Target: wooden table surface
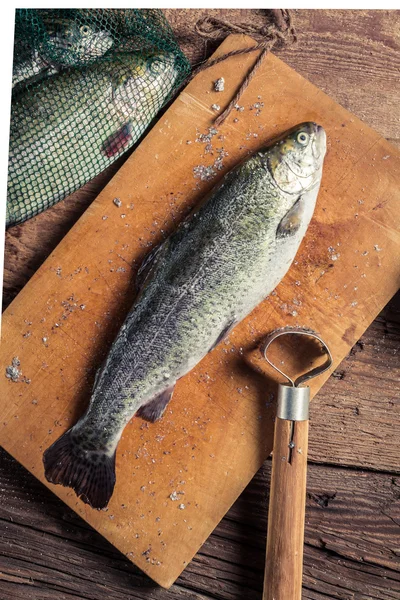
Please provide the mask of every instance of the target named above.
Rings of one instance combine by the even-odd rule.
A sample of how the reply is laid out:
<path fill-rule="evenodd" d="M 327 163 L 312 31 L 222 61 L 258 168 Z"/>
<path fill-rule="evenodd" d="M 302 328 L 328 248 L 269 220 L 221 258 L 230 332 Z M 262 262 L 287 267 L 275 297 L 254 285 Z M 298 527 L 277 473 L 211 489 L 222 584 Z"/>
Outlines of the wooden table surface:
<path fill-rule="evenodd" d="M 400 509 L 399 440 L 400 435 L 399 398 L 400 298 L 399 293 L 373 323 L 320 392 L 312 405 L 311 417 L 303 598 L 317 600 L 329 598 L 400 600 Z M 171 589 L 166 591 L 153 583 L 3 451 L 0 455 L 0 521 L 1 535 L 0 598 L 38 600 L 153 598 L 190 600 L 223 599 L 261 599 L 266 535 L 270 461 L 266 463 Z M 281 58 L 396 145 L 400 146 L 399 32 L 400 13 L 395 11 L 293 10 L 299 37 L 299 46 L 278 52 Z M 6 238 L 4 302 L 8 304 L 82 213 L 122 163 L 117 164 L 65 201 L 26 223 L 8 230 Z M 194 64 L 209 55 L 216 45 L 193 37 L 193 25 L 205 12 L 237 23 L 245 21 L 261 26 L 265 20 L 261 10 L 166 10 L 166 14 L 189 58 Z"/>

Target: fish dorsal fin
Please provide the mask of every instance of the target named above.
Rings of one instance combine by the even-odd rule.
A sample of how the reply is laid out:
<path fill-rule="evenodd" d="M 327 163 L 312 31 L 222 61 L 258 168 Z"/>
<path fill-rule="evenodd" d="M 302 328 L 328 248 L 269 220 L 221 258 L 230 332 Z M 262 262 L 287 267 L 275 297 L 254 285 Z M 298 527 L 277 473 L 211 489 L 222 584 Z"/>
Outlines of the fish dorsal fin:
<path fill-rule="evenodd" d="M 153 422 L 159 420 L 162 416 L 168 404 L 172 397 L 175 385 L 174 384 L 156 396 L 152 398 L 149 402 L 139 408 L 136 415 L 148 421 Z"/>
<path fill-rule="evenodd" d="M 294 235 L 299 229 L 301 225 L 304 206 L 302 201 L 302 197 L 300 197 L 282 219 L 278 226 L 276 233 L 277 237 L 284 237 Z"/>
<path fill-rule="evenodd" d="M 169 243 L 169 237 L 164 242 L 153 248 L 145 257 L 142 263 L 139 268 L 136 278 L 136 287 L 138 292 L 142 291 L 145 285 L 150 280 L 150 276 L 159 262 L 160 258 L 165 254 L 167 247 Z"/>
<path fill-rule="evenodd" d="M 232 318 L 220 333 L 208 352 L 212 351 L 225 337 L 226 337 L 236 324 L 236 318 Z"/>

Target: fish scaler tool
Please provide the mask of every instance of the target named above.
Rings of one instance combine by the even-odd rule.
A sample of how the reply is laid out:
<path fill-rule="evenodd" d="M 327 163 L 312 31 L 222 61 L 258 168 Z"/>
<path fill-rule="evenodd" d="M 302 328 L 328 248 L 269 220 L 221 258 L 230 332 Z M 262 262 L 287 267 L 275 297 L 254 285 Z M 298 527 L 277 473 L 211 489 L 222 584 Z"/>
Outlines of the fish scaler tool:
<path fill-rule="evenodd" d="M 270 334 L 261 346 L 261 351 L 268 364 L 287 379 L 288 384 L 278 383 L 277 409 L 272 459 L 272 475 L 271 479 L 265 573 L 264 580 L 263 600 L 301 600 L 303 561 L 306 485 L 310 390 L 308 386 L 300 387 L 305 382 L 325 372 L 332 364 L 332 357 L 328 347 L 318 334 L 308 329 L 289 327 L 277 330 Z M 313 368 L 295 379 L 289 376 L 270 359 L 271 345 L 279 338 L 286 335 L 307 337 L 317 341 L 321 346 L 326 359 L 322 364 Z"/>

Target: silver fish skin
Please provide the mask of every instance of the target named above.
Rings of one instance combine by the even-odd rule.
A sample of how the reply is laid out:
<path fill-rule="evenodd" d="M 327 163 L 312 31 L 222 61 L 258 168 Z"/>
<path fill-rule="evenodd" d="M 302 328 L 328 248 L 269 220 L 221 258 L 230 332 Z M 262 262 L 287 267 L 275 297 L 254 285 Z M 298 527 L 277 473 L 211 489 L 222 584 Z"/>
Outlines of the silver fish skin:
<path fill-rule="evenodd" d="M 27 90 L 18 96 L 12 104 L 8 172 L 6 219 L 7 226 L 22 222 L 28 217 L 37 214 L 78 189 L 110 165 L 139 139 L 162 106 L 172 89 L 178 76 L 175 58 L 172 54 L 160 53 L 143 57 L 138 55 L 118 54 L 110 61 L 91 64 L 79 70 L 65 71 L 49 79 L 45 86 L 40 83 L 35 85 L 34 94 Z"/>
<path fill-rule="evenodd" d="M 124 427 L 135 413 L 153 422 L 161 417 L 170 398 L 176 381 L 187 373 L 240 321 L 277 286 L 291 265 L 313 214 L 322 174 L 322 166 L 326 150 L 326 136 L 323 128 L 313 123 L 303 123 L 289 132 L 281 139 L 247 159 L 226 175 L 201 206 L 160 246 L 151 253 L 139 272 L 142 280 L 140 292 L 117 336 L 105 361 L 97 374 L 87 413 L 44 453 L 45 474 L 49 481 L 72 487 L 81 499 L 96 508 L 107 506 L 115 481 L 115 451 Z"/>

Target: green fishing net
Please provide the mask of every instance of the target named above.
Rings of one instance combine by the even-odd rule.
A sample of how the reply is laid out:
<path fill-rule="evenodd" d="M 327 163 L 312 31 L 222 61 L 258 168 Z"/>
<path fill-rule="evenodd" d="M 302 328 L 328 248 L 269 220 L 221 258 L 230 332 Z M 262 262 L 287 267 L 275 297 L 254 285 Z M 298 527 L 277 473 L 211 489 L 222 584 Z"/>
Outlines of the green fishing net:
<path fill-rule="evenodd" d="M 190 67 L 161 11 L 145 9 L 16 9 L 15 29 L 6 226 L 25 221 L 76 190 L 105 169 L 137 141 L 189 72 Z"/>

